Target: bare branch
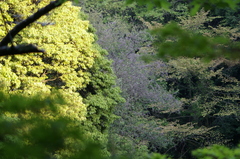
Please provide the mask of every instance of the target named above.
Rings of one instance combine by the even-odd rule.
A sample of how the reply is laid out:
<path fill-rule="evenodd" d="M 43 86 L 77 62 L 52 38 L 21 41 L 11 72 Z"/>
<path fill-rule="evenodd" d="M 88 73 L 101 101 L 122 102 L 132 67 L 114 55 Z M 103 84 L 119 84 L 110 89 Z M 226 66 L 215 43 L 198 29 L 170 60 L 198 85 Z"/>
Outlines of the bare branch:
<path fill-rule="evenodd" d="M 52 10 L 62 5 L 66 0 L 57 0 L 50 2 L 48 5 L 38 10 L 37 12 L 30 16 L 26 19 L 22 21 L 18 24 L 11 30 L 8 33 L 2 40 L 0 43 L 0 47 L 3 46 L 7 46 L 7 44 L 11 42 L 14 37 L 22 30 L 29 25 L 38 19 L 42 16 L 46 14 Z"/>

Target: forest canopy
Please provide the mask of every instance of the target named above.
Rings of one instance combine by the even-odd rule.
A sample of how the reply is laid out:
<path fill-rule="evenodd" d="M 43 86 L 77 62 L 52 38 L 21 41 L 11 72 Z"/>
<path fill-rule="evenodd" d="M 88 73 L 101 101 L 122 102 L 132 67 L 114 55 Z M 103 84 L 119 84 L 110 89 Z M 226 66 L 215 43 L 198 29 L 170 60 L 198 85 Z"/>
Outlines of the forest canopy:
<path fill-rule="evenodd" d="M 84 0 L 71 2 L 64 0 L 51 1 L 47 0 L 5 0 L 0 2 L 0 71 L 1 86 L 0 99 L 0 124 L 2 128 L 0 132 L 0 154 L 2 158 L 129 158 L 133 159 L 166 158 L 226 158 L 230 156 L 234 158 L 239 158 L 240 113 L 239 104 L 239 71 L 239 22 L 238 18 L 239 6 L 239 1 L 221 0 L 217 1 L 179 0 L 181 1 L 163 0 L 146 1 L 142 0 Z"/>

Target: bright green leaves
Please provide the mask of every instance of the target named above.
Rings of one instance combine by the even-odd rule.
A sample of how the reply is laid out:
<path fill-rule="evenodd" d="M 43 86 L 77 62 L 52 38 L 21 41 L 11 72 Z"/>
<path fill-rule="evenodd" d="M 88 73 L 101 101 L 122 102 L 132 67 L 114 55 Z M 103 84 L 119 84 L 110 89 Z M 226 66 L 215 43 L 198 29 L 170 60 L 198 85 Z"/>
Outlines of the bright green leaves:
<path fill-rule="evenodd" d="M 100 144 L 103 148 L 104 153 L 108 154 L 106 149 L 107 141 L 107 129 L 115 117 L 112 113 L 114 106 L 119 102 L 124 100 L 120 96 L 119 88 L 115 88 L 115 77 L 111 67 L 111 62 L 104 57 L 108 53 L 95 44 L 95 35 L 89 31 L 89 22 L 81 19 L 80 8 L 72 5 L 71 2 L 66 2 L 60 7 L 52 11 L 21 31 L 14 39 L 14 44 L 19 44 L 30 43 L 44 49 L 46 53 L 38 54 L 19 55 L 0 58 L 0 78 L 2 82 L 3 88 L 11 94 L 15 94 L 19 93 L 33 97 L 39 94 L 43 95 L 48 95 L 57 88 L 65 102 L 64 104 L 54 103 L 58 108 L 54 113 L 46 108 L 37 111 L 33 111 L 28 107 L 23 109 L 21 106 L 36 104 L 32 108 L 40 107 L 45 103 L 37 102 L 33 103 L 23 100 L 16 109 L 16 116 L 23 115 L 17 110 L 22 109 L 30 113 L 26 115 L 27 118 L 36 117 L 40 121 L 31 123 L 37 127 L 33 131 L 36 135 L 36 137 L 31 133 L 24 139 L 31 144 L 48 147 L 44 138 L 48 139 L 48 136 L 42 132 L 37 133 L 41 129 L 45 130 L 52 136 L 55 131 L 59 131 L 58 137 L 62 138 L 61 133 L 64 129 L 68 129 L 64 122 L 54 129 L 55 122 L 65 117 L 71 121 L 70 126 L 75 126 L 78 131 L 83 124 L 85 130 L 88 130 L 88 138 Z M 4 3 L 4 12 L 5 16 L 10 18 L 9 29 L 13 28 L 15 24 L 21 21 L 41 8 L 49 4 L 51 0 L 35 1 L 23 0 L 19 1 L 11 0 L 6 0 Z M 74 153 L 83 146 L 71 137 L 64 140 L 66 148 L 53 153 L 56 149 L 50 149 L 53 147 L 62 146 L 62 143 L 54 144 L 56 143 L 49 144 L 50 153 L 57 155 L 57 158 L 68 158 L 64 156 Z M 7 32 L 4 27 L 0 24 L 0 38 L 3 38 Z M 21 134 L 15 134 L 16 137 L 21 138 Z M 25 118 L 20 118 L 21 122 L 25 122 Z M 42 101 L 52 102 L 52 99 Z M 3 102 L 3 107 L 7 104 Z M 15 101 L 21 100 L 17 98 Z M 16 103 L 9 103 L 13 105 Z"/>
<path fill-rule="evenodd" d="M 89 81 L 90 75 L 86 70 L 93 66 L 95 53 L 92 48 L 92 44 L 94 41 L 94 35 L 87 31 L 89 22 L 79 19 L 79 8 L 73 6 L 69 3 L 65 3 L 63 6 L 50 13 L 50 15 L 42 17 L 38 22 L 34 23 L 31 27 L 24 30 L 20 33 L 20 37 L 15 38 L 15 43 L 32 43 L 46 50 L 46 54 L 31 56 L 16 56 L 15 60 L 9 61 L 2 59 L 2 61 L 13 63 L 11 66 L 14 71 L 17 75 L 22 75 L 21 79 L 27 79 L 23 76 L 30 76 L 41 77 L 41 80 L 38 80 L 39 82 L 44 81 L 50 81 L 57 78 L 63 83 L 66 83 L 66 87 L 70 88 L 74 91 L 78 90 L 86 86 Z M 13 4 L 9 2 L 12 6 L 16 15 L 20 14 L 20 10 Z M 21 1 L 26 10 L 30 10 L 34 4 L 28 5 Z M 37 5 L 42 6 L 48 4 L 47 1 L 42 1 Z M 56 77 L 52 77 L 54 73 Z"/>
<path fill-rule="evenodd" d="M 0 64 L 0 72 L 1 86 L 4 86 L 4 89 L 8 91 L 11 90 L 17 89 L 19 88 L 21 84 L 20 80 L 19 80 L 17 75 L 15 73 L 11 72 L 11 68 L 4 66 Z"/>
<path fill-rule="evenodd" d="M 87 96 L 84 100 L 88 105 L 87 110 L 88 108 L 88 113 L 87 118 L 90 120 L 87 122 L 93 122 L 96 128 L 102 132 L 106 130 L 107 130 L 109 124 L 112 123 L 115 116 L 112 111 L 114 110 L 112 106 L 118 105 L 116 104 L 120 102 L 124 102 L 123 98 L 119 96 L 120 90 L 118 87 L 114 87 L 116 78 L 117 77 L 113 76 L 113 71 L 110 66 L 111 62 L 107 60 L 102 55 L 106 54 L 106 51 L 101 49 L 98 45 L 94 48 L 98 50 L 100 54 L 96 55 L 95 62 L 93 66 L 90 70 L 90 72 L 94 72 L 91 75 L 91 80 L 87 87 L 81 91 L 82 96 Z"/>

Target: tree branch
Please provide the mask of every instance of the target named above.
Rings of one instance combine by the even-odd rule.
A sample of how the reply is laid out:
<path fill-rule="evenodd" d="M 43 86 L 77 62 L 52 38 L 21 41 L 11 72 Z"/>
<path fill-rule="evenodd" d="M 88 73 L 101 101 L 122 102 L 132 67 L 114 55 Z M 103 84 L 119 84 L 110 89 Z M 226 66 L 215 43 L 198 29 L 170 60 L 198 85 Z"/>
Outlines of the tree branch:
<path fill-rule="evenodd" d="M 12 55 L 19 54 L 29 53 L 38 52 L 44 53 L 44 50 L 41 50 L 39 49 L 35 46 L 31 44 L 27 44 L 29 45 L 17 45 L 16 47 L 14 46 L 9 47 L 7 46 L 1 46 L 0 49 L 0 56 Z"/>
<path fill-rule="evenodd" d="M 57 0 L 50 2 L 48 5 L 38 10 L 37 12 L 30 16 L 26 19 L 22 21 L 18 24 L 11 30 L 7 33 L 7 34 L 2 40 L 0 43 L 0 47 L 5 46 L 7 46 L 18 33 L 26 27 L 38 19 L 52 10 L 62 5 L 66 0 Z M 13 48 L 15 48 L 14 46 Z"/>

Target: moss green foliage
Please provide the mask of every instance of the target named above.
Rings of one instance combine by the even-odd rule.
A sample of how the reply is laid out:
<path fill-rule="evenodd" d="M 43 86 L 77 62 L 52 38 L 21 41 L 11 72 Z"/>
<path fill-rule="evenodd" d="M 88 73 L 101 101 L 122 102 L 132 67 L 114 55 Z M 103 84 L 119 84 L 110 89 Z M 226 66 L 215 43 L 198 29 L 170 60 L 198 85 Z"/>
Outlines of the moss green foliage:
<path fill-rule="evenodd" d="M 124 100 L 119 96 L 120 90 L 115 85 L 115 77 L 111 68 L 111 62 L 105 58 L 107 52 L 101 49 L 95 42 L 96 37 L 89 26 L 89 22 L 85 20 L 83 14 L 79 12 L 80 8 L 72 5 L 69 1 L 59 8 L 42 17 L 31 25 L 26 28 L 12 40 L 14 45 L 28 43 L 34 44 L 40 48 L 45 49 L 45 53 L 41 54 L 34 53 L 22 56 L 18 55 L 14 56 L 1 57 L 0 62 L 0 74 L 2 90 L 10 94 L 21 94 L 25 96 L 34 96 L 40 94 L 44 97 L 49 95 L 53 90 L 58 89 L 66 103 L 59 106 L 56 113 L 45 114 L 44 111 L 39 114 L 33 112 L 28 114 L 44 119 L 45 115 L 49 118 L 50 122 L 58 122 L 57 113 L 62 118 L 71 120 L 72 124 L 84 130 L 89 139 L 101 145 L 102 149 L 101 154 L 108 155 L 106 148 L 107 138 L 107 129 L 115 117 L 112 113 L 113 108 L 119 102 Z M 3 38 L 10 29 L 22 20 L 50 2 L 50 0 L 36 1 L 20 0 L 22 1 L 10 0 L 0 2 L 1 7 L 3 11 L 4 19 L 0 19 L 0 37 Z M 8 116 L 21 116 L 20 112 L 9 112 Z M 62 128 L 60 123 L 60 129 L 68 129 L 64 121 Z M 41 127 L 41 121 L 39 121 L 40 125 L 33 131 L 40 131 Z M 7 21 L 7 31 L 3 24 L 3 20 Z M 38 107 L 38 102 L 33 104 L 35 109 Z M 19 118 L 20 122 L 25 122 L 25 118 Z M 30 145 L 33 137 L 31 134 L 29 140 Z M 55 150 L 50 150 L 53 155 Z M 72 143 L 72 138 L 68 141 Z"/>

